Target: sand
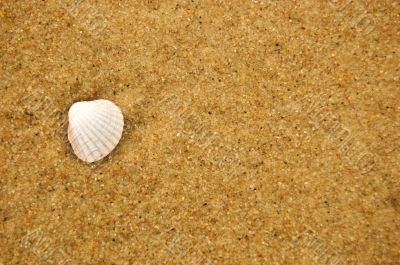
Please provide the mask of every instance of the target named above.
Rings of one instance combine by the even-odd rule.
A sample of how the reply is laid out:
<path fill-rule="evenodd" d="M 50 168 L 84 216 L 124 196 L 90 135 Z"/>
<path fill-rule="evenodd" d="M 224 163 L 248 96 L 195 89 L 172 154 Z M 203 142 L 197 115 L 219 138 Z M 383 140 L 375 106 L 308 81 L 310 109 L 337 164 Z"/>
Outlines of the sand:
<path fill-rule="evenodd" d="M 399 98 L 400 94 L 400 5 L 398 1 L 160 1 L 156 0 L 128 1 L 21 1 L 3 0 L 0 4 L 0 255 L 0 264 L 330 264 L 400 264 Z M 121 142 L 107 158 L 89 165 L 78 160 L 69 146 L 66 135 L 68 109 L 74 102 L 100 98 L 112 100 L 122 109 L 125 117 L 125 128 Z"/>

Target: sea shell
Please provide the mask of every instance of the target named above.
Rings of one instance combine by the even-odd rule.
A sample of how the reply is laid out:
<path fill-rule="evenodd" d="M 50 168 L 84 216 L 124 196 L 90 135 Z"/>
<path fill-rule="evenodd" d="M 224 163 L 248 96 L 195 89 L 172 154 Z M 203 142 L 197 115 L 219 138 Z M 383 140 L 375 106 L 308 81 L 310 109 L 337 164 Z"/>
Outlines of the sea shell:
<path fill-rule="evenodd" d="M 118 106 L 109 100 L 99 99 L 100 100 L 76 102 L 72 105 L 68 113 L 69 119 L 68 134 L 68 138 L 75 154 L 82 160 L 89 163 L 100 160 L 109 154 L 117 145 L 121 138 L 124 125 L 124 121 L 122 113 Z"/>

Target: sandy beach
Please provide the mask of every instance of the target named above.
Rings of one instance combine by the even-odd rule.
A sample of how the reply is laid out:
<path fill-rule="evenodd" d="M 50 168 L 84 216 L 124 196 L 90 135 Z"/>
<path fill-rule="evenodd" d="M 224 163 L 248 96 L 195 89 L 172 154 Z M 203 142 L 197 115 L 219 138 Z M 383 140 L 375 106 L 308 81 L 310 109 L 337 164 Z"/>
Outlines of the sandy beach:
<path fill-rule="evenodd" d="M 198 265 L 264 264 L 325 265 L 400 265 L 400 1 L 319 1 L 315 0 L 297 1 L 248 0 L 232 1 L 162 1 L 158 0 L 118 1 L 71 0 L 27 1 L 2 0 L 0 5 L 0 264 L 104 264 L 127 265 L 167 264 Z M 68 110 L 75 101 L 110 99 L 122 109 L 125 124 L 122 139 L 109 156 L 97 162 L 86 164 L 76 157 L 67 139 Z"/>

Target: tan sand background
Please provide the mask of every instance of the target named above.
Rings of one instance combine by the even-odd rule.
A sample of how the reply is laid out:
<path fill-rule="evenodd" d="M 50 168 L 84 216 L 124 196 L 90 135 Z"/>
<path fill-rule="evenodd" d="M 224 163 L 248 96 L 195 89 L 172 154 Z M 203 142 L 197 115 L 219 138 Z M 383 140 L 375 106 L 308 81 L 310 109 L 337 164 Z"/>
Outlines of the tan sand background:
<path fill-rule="evenodd" d="M 0 126 L 0 264 L 334 264 L 400 264 L 399 98 L 400 94 L 400 1 L 271 1 L 256 0 L 250 1 L 93 1 L 25 1 L 1 0 L 0 5 Z M 122 140 L 109 157 L 92 165 L 87 165 L 78 160 L 65 141 L 67 111 L 73 102 L 98 98 L 110 99 L 120 106 L 125 116 L 125 128 Z"/>

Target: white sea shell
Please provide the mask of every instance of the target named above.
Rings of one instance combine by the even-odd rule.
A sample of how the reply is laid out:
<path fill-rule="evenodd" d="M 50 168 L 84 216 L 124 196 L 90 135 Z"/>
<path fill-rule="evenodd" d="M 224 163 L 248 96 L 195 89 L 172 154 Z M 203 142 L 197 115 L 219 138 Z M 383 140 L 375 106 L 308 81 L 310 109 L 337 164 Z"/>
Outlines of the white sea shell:
<path fill-rule="evenodd" d="M 71 107 L 68 114 L 69 118 L 68 134 L 68 138 L 74 151 L 78 158 L 86 162 L 90 163 L 101 159 L 108 155 L 117 145 L 121 138 L 124 125 L 124 120 L 121 110 L 112 101 L 101 99 L 100 100 L 76 102 Z"/>

